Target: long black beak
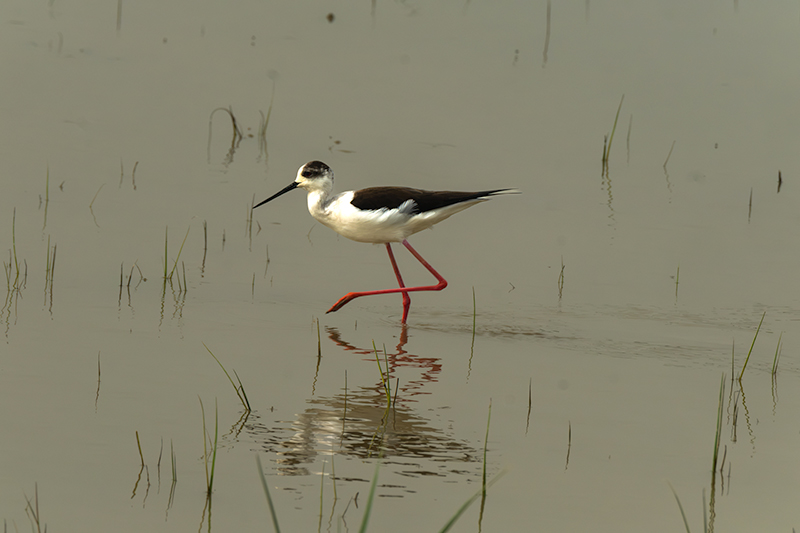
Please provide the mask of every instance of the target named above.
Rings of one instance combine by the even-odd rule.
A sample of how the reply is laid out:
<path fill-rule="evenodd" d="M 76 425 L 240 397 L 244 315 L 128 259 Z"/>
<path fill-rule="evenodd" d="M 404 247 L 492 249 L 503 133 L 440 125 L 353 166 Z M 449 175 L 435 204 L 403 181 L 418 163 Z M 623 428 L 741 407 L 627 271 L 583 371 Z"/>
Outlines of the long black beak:
<path fill-rule="evenodd" d="M 290 191 L 298 187 L 299 183 L 297 182 L 293 182 L 277 193 L 263 201 L 254 206 L 253 209 L 254 209 Z"/>

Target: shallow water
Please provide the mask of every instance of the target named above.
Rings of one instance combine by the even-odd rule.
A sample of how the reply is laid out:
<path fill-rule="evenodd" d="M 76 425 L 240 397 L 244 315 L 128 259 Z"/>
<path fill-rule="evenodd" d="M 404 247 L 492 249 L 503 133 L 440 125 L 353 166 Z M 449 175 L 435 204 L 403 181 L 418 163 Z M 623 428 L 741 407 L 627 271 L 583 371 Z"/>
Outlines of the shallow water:
<path fill-rule="evenodd" d="M 11 2 L 1 7 L 0 245 L 9 282 L 0 318 L 5 348 L 0 349 L 0 425 L 5 431 L 0 458 L 0 515 L 10 528 L 27 529 L 26 502 L 37 490 L 40 519 L 52 530 L 176 531 L 269 528 L 269 513 L 254 463 L 260 455 L 284 530 L 353 530 L 361 521 L 378 457 L 382 455 L 371 530 L 439 529 L 480 486 L 490 404 L 487 474 L 504 476 L 460 520 L 457 531 L 565 530 L 672 531 L 684 528 L 671 483 L 695 531 L 706 516 L 720 532 L 796 529 L 800 307 L 797 282 L 797 68 L 799 11 L 793 3 L 552 4 L 547 38 L 547 3 L 375 3 L 373 7 L 289 2 L 192 5 L 124 2 L 118 30 L 116 5 Z M 396 283 L 383 248 L 353 243 L 314 222 L 299 191 L 250 213 L 248 207 L 291 182 L 300 164 L 320 158 L 335 170 L 338 190 L 390 184 L 435 189 L 520 188 L 523 195 L 493 199 L 410 239 L 450 284 L 444 292 L 414 294 L 407 329 L 401 326 L 399 296 L 362 298 L 327 316 L 324 312 L 346 291 L 390 287 Z M 218 407 L 219 439 L 211 514 L 206 505 L 200 397 L 211 433 Z M 721 474 L 711 475 L 720 381 L 724 373 Z M 403 250 L 396 251 L 407 284 L 427 284 L 430 276 Z M 247 413 L 208 349 L 241 378 L 253 411 Z M 388 409 L 372 343 L 390 372 L 394 408 Z M 764 313 L 743 380 L 731 382 L 731 352 L 737 378 Z M 606 170 L 601 156 L 624 94 Z M 229 105 L 245 137 L 231 145 L 231 127 Z M 168 270 L 176 269 L 171 283 L 163 283 L 166 233 Z M 779 338 L 781 345 L 777 377 L 770 375 Z M 170 445 L 176 458 L 177 482 L 173 484 Z M 268 114 L 265 145 L 257 132 Z"/>

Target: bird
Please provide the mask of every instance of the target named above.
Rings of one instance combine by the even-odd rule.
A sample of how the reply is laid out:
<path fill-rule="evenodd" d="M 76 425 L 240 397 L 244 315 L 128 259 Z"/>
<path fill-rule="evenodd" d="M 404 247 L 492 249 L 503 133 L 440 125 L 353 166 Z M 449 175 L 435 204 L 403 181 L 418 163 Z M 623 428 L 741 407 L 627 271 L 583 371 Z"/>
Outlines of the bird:
<path fill-rule="evenodd" d="M 257 208 L 295 189 L 304 189 L 307 193 L 308 211 L 317 221 L 353 241 L 385 245 L 398 283 L 398 288 L 348 293 L 337 301 L 326 313 L 335 312 L 354 299 L 364 296 L 401 293 L 403 301 L 402 324 L 406 324 L 411 302 L 409 293 L 421 291 L 441 291 L 449 284 L 409 243 L 407 238 L 444 220 L 454 214 L 498 195 L 521 193 L 518 189 L 510 188 L 486 190 L 474 192 L 448 191 L 430 191 L 406 187 L 388 186 L 371 187 L 354 191 L 347 191 L 331 196 L 334 183 L 334 173 L 328 165 L 315 159 L 300 167 L 295 180 L 284 188 L 253 207 Z M 401 243 L 437 280 L 436 285 L 406 287 L 396 262 L 391 243 Z"/>

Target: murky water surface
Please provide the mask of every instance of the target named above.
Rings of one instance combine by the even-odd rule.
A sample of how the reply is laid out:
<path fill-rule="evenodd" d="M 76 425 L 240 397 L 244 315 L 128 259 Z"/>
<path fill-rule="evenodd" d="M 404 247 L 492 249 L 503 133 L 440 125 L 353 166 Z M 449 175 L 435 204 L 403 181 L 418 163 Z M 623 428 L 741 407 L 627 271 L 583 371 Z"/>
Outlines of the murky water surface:
<path fill-rule="evenodd" d="M 0 316 L 0 428 L 0 514 L 9 530 L 26 530 L 35 519 L 52 531 L 246 531 L 271 527 L 254 457 L 260 456 L 284 531 L 355 530 L 361 523 L 378 457 L 382 455 L 371 531 L 438 530 L 481 486 L 488 415 L 487 476 L 505 473 L 458 521 L 457 531 L 683 531 L 673 486 L 692 530 L 702 530 L 704 518 L 719 531 L 789 531 L 798 526 L 800 410 L 798 188 L 800 10 L 794 2 L 571 3 L 403 2 L 343 5 L 320 2 L 138 3 L 6 2 L 0 9 L 0 180 L 0 245 L 8 284 Z M 444 292 L 414 294 L 408 328 L 400 326 L 401 300 L 397 295 L 362 298 L 327 316 L 325 311 L 345 292 L 392 287 L 396 283 L 383 247 L 353 243 L 314 222 L 299 191 L 250 213 L 249 207 L 292 181 L 299 165 L 320 158 L 335 170 L 338 190 L 389 184 L 458 191 L 517 186 L 524 194 L 492 199 L 410 240 L 451 283 Z M 218 445 L 210 510 L 206 496 L 203 422 L 212 441 L 218 415 Z M 397 258 L 408 284 L 428 284 L 429 275 L 399 247 Z M 243 386 L 252 411 L 246 411 L 209 350 Z M 711 474 L 722 379 L 721 428 L 716 471 Z M 374 348 L 388 377 L 393 406 L 389 408 Z M 766 313 L 743 377 L 739 377 L 762 314 Z M 232 140 L 231 111 L 243 136 Z"/>

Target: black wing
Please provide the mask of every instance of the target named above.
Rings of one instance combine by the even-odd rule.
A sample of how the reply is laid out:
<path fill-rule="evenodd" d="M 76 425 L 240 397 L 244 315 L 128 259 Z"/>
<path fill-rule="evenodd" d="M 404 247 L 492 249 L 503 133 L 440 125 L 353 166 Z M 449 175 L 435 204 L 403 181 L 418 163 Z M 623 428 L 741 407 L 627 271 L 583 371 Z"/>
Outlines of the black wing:
<path fill-rule="evenodd" d="M 488 197 L 509 189 L 502 189 L 473 192 L 445 191 L 431 191 L 402 187 L 373 187 L 356 191 L 351 203 L 354 207 L 364 210 L 378 210 L 384 208 L 390 209 L 397 208 L 408 200 L 413 200 L 416 205 L 415 212 L 424 212 L 460 203 Z"/>

